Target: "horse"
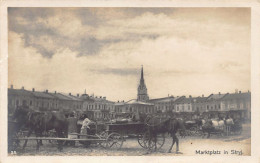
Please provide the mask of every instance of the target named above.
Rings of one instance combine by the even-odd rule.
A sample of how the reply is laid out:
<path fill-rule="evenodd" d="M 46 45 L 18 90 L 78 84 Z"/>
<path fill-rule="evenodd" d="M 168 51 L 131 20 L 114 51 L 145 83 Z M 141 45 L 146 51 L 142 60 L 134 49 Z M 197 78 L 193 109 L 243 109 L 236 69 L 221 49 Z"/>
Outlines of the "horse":
<path fill-rule="evenodd" d="M 206 137 L 209 138 L 212 133 L 223 133 L 225 129 L 226 125 L 228 125 L 232 123 L 234 121 L 227 120 L 223 120 L 209 119 L 205 120 L 204 119 L 200 120 L 202 121 L 202 126 L 203 138 L 207 132 L 208 136 Z"/>
<path fill-rule="evenodd" d="M 168 118 L 164 119 L 154 116 L 156 117 L 150 117 L 148 116 L 145 121 L 146 127 L 147 125 L 147 130 L 149 134 L 150 137 L 148 142 L 150 143 L 151 140 L 154 140 L 155 144 L 155 152 L 157 149 L 157 144 L 156 146 L 157 140 L 157 138 L 156 140 L 158 134 L 163 134 L 167 133 L 171 135 L 172 139 L 172 143 L 168 151 L 168 153 L 171 153 L 173 147 L 176 141 L 176 153 L 180 152 L 179 151 L 179 140 L 176 134 L 178 131 L 179 130 L 184 130 L 185 132 L 185 127 L 183 122 L 181 119 L 173 118 Z"/>
<path fill-rule="evenodd" d="M 65 137 L 65 134 L 67 134 L 68 125 L 64 115 L 57 113 L 51 112 L 47 113 L 32 111 L 26 108 L 21 107 L 16 109 L 13 115 L 13 119 L 19 124 L 19 128 L 24 126 L 28 128 L 29 130 L 27 137 L 29 137 L 32 133 L 33 132 L 35 133 L 36 137 L 41 137 L 43 133 L 44 132 L 49 131 L 54 129 L 55 130 L 58 137 Z M 57 141 L 58 143 L 58 148 L 61 152 L 62 148 L 63 141 Z M 39 146 L 41 142 L 41 141 L 36 140 L 37 142 L 37 151 L 39 150 Z M 26 140 L 23 146 L 23 150 L 25 149 L 28 140 Z"/>

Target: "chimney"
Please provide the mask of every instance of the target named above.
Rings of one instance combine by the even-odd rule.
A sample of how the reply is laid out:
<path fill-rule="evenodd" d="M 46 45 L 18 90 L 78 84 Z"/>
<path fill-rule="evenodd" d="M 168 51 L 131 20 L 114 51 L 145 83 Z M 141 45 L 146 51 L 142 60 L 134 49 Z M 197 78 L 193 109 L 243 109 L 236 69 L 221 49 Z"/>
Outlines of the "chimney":
<path fill-rule="evenodd" d="M 71 96 L 71 93 L 68 94 Z"/>
<path fill-rule="evenodd" d="M 219 92 L 219 95 L 221 95 L 221 92 Z"/>
<path fill-rule="evenodd" d="M 241 94 L 241 91 L 239 91 L 239 94 Z"/>
<path fill-rule="evenodd" d="M 190 96 L 189 94 L 189 98 L 192 98 L 191 94 Z"/>
<path fill-rule="evenodd" d="M 103 99 L 106 99 L 106 97 L 103 97 Z"/>
<path fill-rule="evenodd" d="M 79 97 L 79 94 L 77 94 L 77 97 Z"/>
<path fill-rule="evenodd" d="M 124 100 L 123 101 L 124 103 Z"/>
<path fill-rule="evenodd" d="M 118 102 L 119 104 L 119 99 Z"/>
<path fill-rule="evenodd" d="M 102 98 L 102 96 L 99 97 Z"/>
<path fill-rule="evenodd" d="M 204 94 L 202 94 L 202 97 L 204 97 Z"/>
<path fill-rule="evenodd" d="M 13 89 L 13 85 L 12 84 L 10 88 Z"/>
<path fill-rule="evenodd" d="M 250 93 L 249 89 L 248 92 L 249 93 Z"/>
<path fill-rule="evenodd" d="M 24 86 L 23 85 L 21 89 L 24 90 Z"/>
<path fill-rule="evenodd" d="M 56 94 L 58 92 L 55 91 L 54 93 Z"/>
<path fill-rule="evenodd" d="M 46 89 L 46 93 L 48 93 L 48 89 Z"/>
<path fill-rule="evenodd" d="M 35 92 L 35 88 L 32 88 L 32 92 Z"/>

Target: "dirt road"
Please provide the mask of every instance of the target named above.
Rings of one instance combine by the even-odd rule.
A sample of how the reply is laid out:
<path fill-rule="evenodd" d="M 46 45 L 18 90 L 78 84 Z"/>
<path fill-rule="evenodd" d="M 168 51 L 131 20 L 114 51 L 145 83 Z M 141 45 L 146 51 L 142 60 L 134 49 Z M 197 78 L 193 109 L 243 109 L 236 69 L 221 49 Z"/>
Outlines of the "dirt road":
<path fill-rule="evenodd" d="M 17 149 L 17 155 L 75 155 L 98 156 L 146 156 L 157 155 L 170 156 L 177 155 L 175 156 L 204 155 L 228 155 L 232 156 L 237 155 L 250 155 L 250 151 L 251 141 L 250 135 L 251 131 L 249 124 L 243 126 L 243 131 L 241 135 L 229 136 L 220 136 L 214 135 L 210 138 L 192 137 L 180 138 L 180 153 L 175 153 L 176 146 L 173 147 L 172 153 L 167 152 L 171 144 L 171 138 L 167 135 L 164 146 L 156 152 L 151 153 L 141 147 L 138 143 L 136 139 L 127 139 L 120 150 L 112 149 L 105 149 L 101 147 L 94 144 L 87 148 L 82 145 L 77 143 L 75 147 L 71 147 L 65 146 L 63 152 L 59 152 L 56 147 L 56 146 L 46 141 L 43 141 L 43 147 L 42 145 L 39 152 L 35 152 L 36 146 L 35 141 L 30 141 L 27 146 L 25 151 L 22 153 Z"/>

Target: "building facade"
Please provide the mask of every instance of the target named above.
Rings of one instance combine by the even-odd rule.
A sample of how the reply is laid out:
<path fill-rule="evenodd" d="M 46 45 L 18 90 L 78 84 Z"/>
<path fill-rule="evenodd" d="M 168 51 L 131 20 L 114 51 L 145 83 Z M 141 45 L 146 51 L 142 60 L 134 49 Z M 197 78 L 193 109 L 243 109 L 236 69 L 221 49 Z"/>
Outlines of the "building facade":
<path fill-rule="evenodd" d="M 71 94 L 67 95 L 55 92 L 56 93 L 51 93 L 47 90 L 40 92 L 42 91 L 37 91 L 33 88 L 31 91 L 27 90 L 25 90 L 23 86 L 21 89 L 14 89 L 12 85 L 8 90 L 8 110 L 11 112 L 18 107 L 23 105 L 24 106 L 28 107 L 30 109 L 38 111 L 81 111 L 83 102 L 79 97 L 72 96 Z"/>
<path fill-rule="evenodd" d="M 115 112 L 115 107 L 114 102 L 107 100 L 106 97 L 99 96 L 93 97 L 95 96 L 90 96 L 86 93 L 82 95 L 81 98 L 83 101 L 83 111 L 86 112 L 87 112 L 91 119 L 98 120 L 107 120 L 112 118 L 113 114 L 109 114 Z"/>
<path fill-rule="evenodd" d="M 150 99 L 149 102 L 150 103 L 154 104 L 155 111 L 159 113 L 160 112 L 175 112 L 176 110 L 175 103 L 177 99 L 182 98 L 178 96 L 177 97 L 171 96 L 166 97 L 162 98 Z"/>

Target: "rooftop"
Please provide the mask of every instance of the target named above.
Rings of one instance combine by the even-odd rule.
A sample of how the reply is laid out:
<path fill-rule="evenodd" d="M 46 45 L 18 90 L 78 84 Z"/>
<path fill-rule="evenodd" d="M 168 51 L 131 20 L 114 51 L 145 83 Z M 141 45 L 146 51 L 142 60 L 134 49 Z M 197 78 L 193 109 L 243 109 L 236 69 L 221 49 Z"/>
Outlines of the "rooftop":
<path fill-rule="evenodd" d="M 11 95 L 15 95 L 28 96 L 32 96 L 34 95 L 30 93 L 32 92 L 22 89 L 14 89 L 8 88 L 8 94 Z"/>
<path fill-rule="evenodd" d="M 124 104 L 129 105 L 150 105 L 151 106 L 155 104 L 149 103 L 145 103 L 147 102 L 138 101 L 137 99 L 133 99 L 128 101 Z"/>
<path fill-rule="evenodd" d="M 243 98 L 243 99 L 247 98 L 251 98 L 251 93 L 249 92 L 242 93 L 240 92 L 241 93 L 237 93 L 227 94 L 224 98 L 223 96 L 223 100 L 235 99 L 239 99 Z"/>
<path fill-rule="evenodd" d="M 77 97 L 70 94 L 60 93 L 62 95 L 66 97 L 67 98 L 71 98 L 69 99 L 77 101 L 81 101 L 83 100 L 79 98 L 81 97 Z"/>
<path fill-rule="evenodd" d="M 226 95 L 228 94 L 224 94 L 218 93 L 220 94 L 212 94 L 206 99 L 208 100 L 212 100 L 210 99 L 217 100 L 218 100 L 222 98 Z"/>
<path fill-rule="evenodd" d="M 71 100 L 71 98 L 65 96 L 59 93 L 50 93 L 51 95 L 61 100 Z"/>
<path fill-rule="evenodd" d="M 35 97 L 42 98 L 48 98 L 53 99 L 56 98 L 48 93 L 35 91 L 31 91 L 31 92 Z"/>

